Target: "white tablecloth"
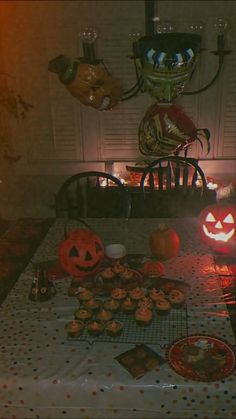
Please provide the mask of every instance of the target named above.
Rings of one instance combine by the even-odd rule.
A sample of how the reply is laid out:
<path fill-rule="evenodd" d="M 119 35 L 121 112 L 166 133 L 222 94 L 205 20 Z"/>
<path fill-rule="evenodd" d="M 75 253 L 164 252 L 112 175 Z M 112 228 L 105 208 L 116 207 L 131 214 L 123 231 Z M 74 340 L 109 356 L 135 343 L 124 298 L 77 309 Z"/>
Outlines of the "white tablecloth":
<path fill-rule="evenodd" d="M 209 383 L 204 383 L 188 380 L 174 372 L 167 362 L 157 371 L 152 370 L 136 381 L 114 358 L 123 352 L 134 347 L 133 343 L 112 343 L 98 342 L 91 345 L 87 342 L 68 340 L 65 333 L 64 326 L 72 317 L 77 304 L 76 299 L 66 295 L 71 278 L 56 281 L 57 293 L 52 300 L 42 303 L 35 303 L 27 299 L 33 276 L 32 264 L 30 262 L 1 307 L 0 332 L 1 345 L 0 366 L 0 418 L 162 418 L 231 418 L 236 415 L 235 402 L 235 378 L 233 374 L 225 379 Z M 181 250 L 176 257 L 164 262 L 165 276 L 184 281 L 191 285 L 191 291 L 187 296 L 188 318 L 188 333 L 213 335 L 225 340 L 231 344 L 235 344 L 233 333 L 210 251 L 201 241 L 197 234 L 197 219 L 132 219 L 125 223 L 121 220 L 96 219 L 87 221 L 102 238 L 105 245 L 112 243 L 124 243 L 128 253 L 149 253 L 148 236 L 161 221 L 175 228 L 181 238 Z M 63 220 L 56 220 L 33 257 L 32 262 L 38 262 L 56 258 L 58 244 L 63 238 Z M 165 357 L 165 351 L 160 342 L 149 346 Z M 80 223 L 69 221 L 68 228 L 83 227 Z"/>

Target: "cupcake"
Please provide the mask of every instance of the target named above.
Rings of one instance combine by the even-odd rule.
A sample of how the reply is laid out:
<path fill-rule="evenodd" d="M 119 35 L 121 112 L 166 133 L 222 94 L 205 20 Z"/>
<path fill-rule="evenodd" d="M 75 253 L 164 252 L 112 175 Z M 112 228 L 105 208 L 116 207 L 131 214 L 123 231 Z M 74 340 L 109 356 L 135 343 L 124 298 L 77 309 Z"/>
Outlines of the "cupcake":
<path fill-rule="evenodd" d="M 113 317 L 113 313 L 109 310 L 108 310 L 103 309 L 99 311 L 97 315 L 97 320 L 105 322 L 110 321 Z"/>
<path fill-rule="evenodd" d="M 134 312 L 136 308 L 137 304 L 137 303 L 128 296 L 129 297 L 127 297 L 123 300 L 121 304 L 121 308 L 126 314 L 130 314 Z"/>
<path fill-rule="evenodd" d="M 121 322 L 114 320 L 113 320 L 106 325 L 105 329 L 108 336 L 118 336 L 122 333 L 123 329 L 123 324 Z"/>
<path fill-rule="evenodd" d="M 120 302 L 117 300 L 113 298 L 110 298 L 104 302 L 103 307 L 106 310 L 111 310 L 109 311 L 115 312 L 119 309 L 120 305 Z"/>
<path fill-rule="evenodd" d="M 127 268 L 126 267 L 120 275 L 123 281 L 127 281 L 132 280 L 133 276 L 134 278 L 134 273 L 131 269 Z"/>
<path fill-rule="evenodd" d="M 122 273 L 122 271 L 123 273 L 125 269 L 124 265 L 123 265 L 119 262 L 118 262 L 112 267 L 112 271 L 117 275 Z"/>
<path fill-rule="evenodd" d="M 155 289 L 157 288 L 152 288 L 149 294 L 150 298 L 154 301 L 160 300 L 161 299 L 165 299 L 166 297 L 165 298 L 165 293 L 161 290 Z"/>
<path fill-rule="evenodd" d="M 127 291 L 125 289 L 121 288 L 114 288 L 111 292 L 111 297 L 115 299 L 120 300 L 124 299 L 127 295 Z"/>
<path fill-rule="evenodd" d="M 93 314 L 92 310 L 89 310 L 85 308 L 80 308 L 75 312 L 74 316 L 75 314 L 75 319 L 82 321 L 88 321 L 93 315 Z"/>
<path fill-rule="evenodd" d="M 168 314 L 170 312 L 171 306 L 170 302 L 166 299 L 160 299 L 155 302 L 156 313 L 163 315 L 164 314 Z"/>
<path fill-rule="evenodd" d="M 152 309 L 153 307 L 153 302 L 150 297 L 146 297 L 148 296 L 144 297 L 138 301 L 138 307 L 145 307 L 149 309 Z"/>
<path fill-rule="evenodd" d="M 93 293 L 89 290 L 85 288 L 85 289 L 82 290 L 78 292 L 77 296 L 78 300 L 82 301 L 86 301 L 90 300 L 93 296 Z"/>
<path fill-rule="evenodd" d="M 87 324 L 87 330 L 90 335 L 96 336 L 102 334 L 104 330 L 104 324 L 102 322 L 95 320 L 93 320 Z"/>
<path fill-rule="evenodd" d="M 174 308 L 177 308 L 182 307 L 185 301 L 185 296 L 183 292 L 177 289 L 172 289 L 169 293 L 167 297 L 169 301 Z"/>
<path fill-rule="evenodd" d="M 85 308 L 86 309 L 94 311 L 92 312 L 99 310 L 101 306 L 101 302 L 93 298 L 87 301 L 84 301 L 81 308 Z"/>
<path fill-rule="evenodd" d="M 134 300 L 138 300 L 142 299 L 145 295 L 145 291 L 141 288 L 139 287 L 138 287 L 134 288 L 135 289 L 129 291 L 129 293 L 130 297 Z"/>
<path fill-rule="evenodd" d="M 141 326 L 147 326 L 151 323 L 153 316 L 153 314 L 151 310 L 145 307 L 140 307 L 142 308 L 138 308 L 135 313 L 135 319 L 138 325 Z"/>
<path fill-rule="evenodd" d="M 84 324 L 80 321 L 72 320 L 74 321 L 71 321 L 65 325 L 65 329 L 67 333 L 68 337 L 77 337 L 82 334 L 84 328 Z"/>
<path fill-rule="evenodd" d="M 111 267 L 109 267 L 100 272 L 100 276 L 105 280 L 112 279 L 115 277 L 115 273 L 112 271 Z"/>

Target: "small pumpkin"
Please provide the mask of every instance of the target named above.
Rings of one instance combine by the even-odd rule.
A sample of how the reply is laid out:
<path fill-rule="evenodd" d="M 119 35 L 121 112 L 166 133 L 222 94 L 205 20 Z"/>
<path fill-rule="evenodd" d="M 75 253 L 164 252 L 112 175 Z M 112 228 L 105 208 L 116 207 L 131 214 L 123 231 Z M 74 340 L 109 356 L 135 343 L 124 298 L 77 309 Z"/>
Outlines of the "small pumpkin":
<path fill-rule="evenodd" d="M 143 266 L 142 270 L 143 274 L 147 275 L 148 276 L 154 276 L 158 277 L 164 274 L 164 267 L 162 263 L 158 261 L 146 261 Z"/>
<path fill-rule="evenodd" d="M 81 278 L 95 273 L 98 269 L 100 264 L 104 257 L 104 247 L 101 238 L 97 234 L 92 231 L 88 229 L 79 229 L 77 230 L 72 230 L 65 239 L 60 242 L 58 250 L 59 260 L 61 265 L 64 270 L 74 277 Z"/>
<path fill-rule="evenodd" d="M 226 201 L 209 205 L 202 210 L 199 216 L 199 227 L 200 233 L 202 240 L 212 248 L 216 252 L 224 254 L 228 254 L 234 251 L 236 246 L 236 205 L 235 205 Z"/>
<path fill-rule="evenodd" d="M 164 224 L 160 224 L 157 229 L 153 231 L 150 235 L 149 240 L 149 245 L 151 252 L 158 260 L 163 261 L 167 260 L 177 255 L 180 248 L 180 240 L 179 236 L 175 230 L 171 228 Z"/>

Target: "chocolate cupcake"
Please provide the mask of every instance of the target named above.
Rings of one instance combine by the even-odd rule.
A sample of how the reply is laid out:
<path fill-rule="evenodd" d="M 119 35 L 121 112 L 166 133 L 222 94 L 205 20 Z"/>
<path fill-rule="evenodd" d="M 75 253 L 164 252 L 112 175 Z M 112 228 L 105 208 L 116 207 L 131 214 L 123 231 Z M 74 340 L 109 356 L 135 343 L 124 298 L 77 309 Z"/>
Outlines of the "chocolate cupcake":
<path fill-rule="evenodd" d="M 114 298 L 110 298 L 104 302 L 103 307 L 106 310 L 113 311 L 111 312 L 116 312 L 118 311 L 120 307 L 120 303 L 119 300 L 113 299 Z"/>
<path fill-rule="evenodd" d="M 101 302 L 100 301 L 93 298 L 91 299 L 83 302 L 81 308 L 86 308 L 84 309 L 93 310 L 91 311 L 95 312 L 99 310 L 101 306 Z"/>
<path fill-rule="evenodd" d="M 147 326 L 151 323 L 153 316 L 153 314 L 151 310 L 145 307 L 140 307 L 142 308 L 138 308 L 135 313 L 135 319 L 138 325 L 141 326 Z"/>
<path fill-rule="evenodd" d="M 94 295 L 90 290 L 85 288 L 81 291 L 79 291 L 77 295 L 76 295 L 79 301 L 87 301 L 91 299 Z"/>
<path fill-rule="evenodd" d="M 177 308 L 179 308 L 183 306 L 185 301 L 185 294 L 181 291 L 177 289 L 172 289 L 168 294 L 167 298 L 172 306 L 172 307 Z"/>
<path fill-rule="evenodd" d="M 161 298 L 155 302 L 155 307 L 157 314 L 164 315 L 169 313 L 171 308 L 171 304 L 170 303 L 167 299 L 163 299 Z"/>
<path fill-rule="evenodd" d="M 161 290 L 159 290 L 153 287 L 150 291 L 149 293 L 149 297 L 154 301 L 160 300 L 161 298 L 165 299 L 166 298 L 165 293 Z"/>
<path fill-rule="evenodd" d="M 113 320 L 106 325 L 105 329 L 108 336 L 118 336 L 122 333 L 123 329 L 123 324 L 121 322 L 114 320 Z"/>
<path fill-rule="evenodd" d="M 87 324 L 87 330 L 90 335 L 97 336 L 103 333 L 104 329 L 104 324 L 102 322 L 95 320 L 93 320 Z"/>
<path fill-rule="evenodd" d="M 127 297 L 122 301 L 121 305 L 121 309 L 127 314 L 131 314 L 136 311 L 137 303 L 129 297 Z"/>
<path fill-rule="evenodd" d="M 84 324 L 80 321 L 74 320 L 69 322 L 65 325 L 65 329 L 67 333 L 68 337 L 70 337 L 74 338 L 80 336 L 82 333 L 84 328 Z"/>
<path fill-rule="evenodd" d="M 138 305 L 139 309 L 141 307 L 145 307 L 149 309 L 152 309 L 153 307 L 153 302 L 150 297 L 146 296 L 147 297 L 144 297 L 138 301 Z"/>
<path fill-rule="evenodd" d="M 118 300 L 123 300 L 127 295 L 127 291 L 125 289 L 121 288 L 114 288 L 111 292 L 111 297 Z"/>
<path fill-rule="evenodd" d="M 97 317 L 96 319 L 100 321 L 106 322 L 110 321 L 113 317 L 113 313 L 109 310 L 101 309 L 103 310 L 101 310 L 97 313 Z"/>
<path fill-rule="evenodd" d="M 130 297 L 134 300 L 138 300 L 142 299 L 145 295 L 145 292 L 143 288 L 137 287 L 129 291 L 129 293 Z"/>
<path fill-rule="evenodd" d="M 90 320 L 93 315 L 93 314 L 92 310 L 89 310 L 85 308 L 80 308 L 75 312 L 74 317 L 75 315 L 75 319 L 85 322 L 89 320 Z"/>

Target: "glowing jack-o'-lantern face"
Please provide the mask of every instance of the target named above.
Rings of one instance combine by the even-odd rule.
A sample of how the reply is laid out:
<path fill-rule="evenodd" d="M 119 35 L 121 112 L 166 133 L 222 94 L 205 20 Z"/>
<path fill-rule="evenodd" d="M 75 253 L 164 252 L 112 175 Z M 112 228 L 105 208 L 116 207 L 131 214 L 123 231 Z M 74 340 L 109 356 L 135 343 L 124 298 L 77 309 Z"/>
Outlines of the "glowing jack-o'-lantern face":
<path fill-rule="evenodd" d="M 78 278 L 90 275 L 95 273 L 99 267 L 100 263 L 104 257 L 104 247 L 100 237 L 93 232 L 89 230 L 85 229 L 78 229 L 70 232 L 67 238 L 60 242 L 58 251 L 59 255 L 59 260 L 64 270 L 74 277 Z"/>
<path fill-rule="evenodd" d="M 200 228 L 202 239 L 217 251 L 223 253 L 228 253 L 229 249 L 235 244 L 236 232 L 236 209 L 234 205 L 230 204 L 215 204 L 207 207 L 201 212 L 200 217 Z"/>

